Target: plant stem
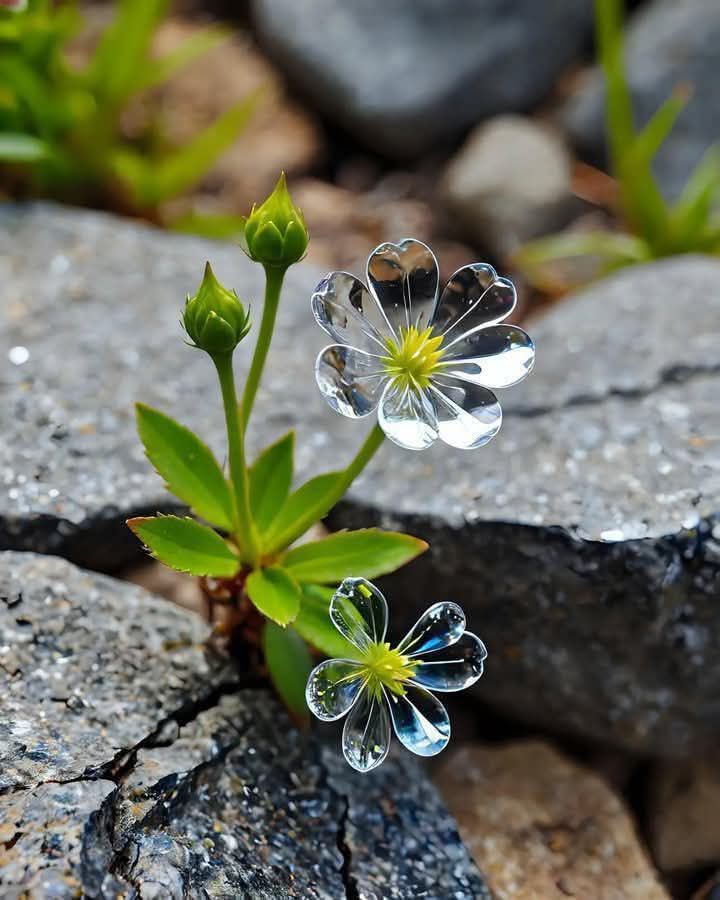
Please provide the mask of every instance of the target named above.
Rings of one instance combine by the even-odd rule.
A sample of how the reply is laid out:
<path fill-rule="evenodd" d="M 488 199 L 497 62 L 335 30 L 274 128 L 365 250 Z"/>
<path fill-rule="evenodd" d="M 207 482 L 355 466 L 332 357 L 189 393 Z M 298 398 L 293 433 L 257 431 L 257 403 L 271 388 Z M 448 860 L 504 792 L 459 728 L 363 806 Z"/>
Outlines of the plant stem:
<path fill-rule="evenodd" d="M 345 469 L 338 473 L 339 477 L 332 489 L 322 497 L 320 501 L 308 508 L 304 516 L 296 522 L 292 530 L 280 535 L 271 548 L 274 552 L 285 549 L 302 535 L 314 524 L 323 518 L 343 497 L 349 487 L 364 469 L 382 444 L 385 436 L 380 426 L 376 424 L 354 457 Z"/>
<path fill-rule="evenodd" d="M 264 368 L 273 333 L 278 305 L 286 268 L 265 266 L 266 281 L 264 303 L 261 324 L 243 394 L 241 409 L 241 415 L 243 431 L 246 429 Z"/>
<path fill-rule="evenodd" d="M 221 387 L 227 430 L 229 467 L 235 502 L 235 523 L 236 535 L 244 561 L 256 566 L 258 555 L 257 541 L 254 531 L 249 502 L 248 480 L 244 449 L 244 430 L 241 425 L 238 413 L 238 407 L 231 353 L 217 355 L 213 357 Z"/>

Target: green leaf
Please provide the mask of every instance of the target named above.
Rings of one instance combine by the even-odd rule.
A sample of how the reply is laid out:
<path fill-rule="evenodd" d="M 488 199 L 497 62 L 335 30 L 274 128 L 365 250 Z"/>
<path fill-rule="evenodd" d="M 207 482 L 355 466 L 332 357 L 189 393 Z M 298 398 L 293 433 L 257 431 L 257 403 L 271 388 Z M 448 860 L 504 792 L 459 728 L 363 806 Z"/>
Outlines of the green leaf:
<path fill-rule="evenodd" d="M 331 658 L 359 659 L 359 650 L 342 636 L 329 618 L 329 605 L 335 589 L 315 585 L 302 585 L 302 603 L 300 612 L 293 623 L 293 627 L 306 641 Z"/>
<path fill-rule="evenodd" d="M 247 579 L 246 586 L 247 593 L 254 604 L 263 614 L 278 624 L 283 626 L 294 620 L 300 610 L 301 596 L 299 587 L 290 575 L 281 568 L 271 567 L 253 571 Z"/>
<path fill-rule="evenodd" d="M 349 576 L 372 578 L 393 572 L 426 550 L 428 545 L 422 540 L 405 534 L 371 529 L 337 533 L 323 539 L 307 543 L 290 550 L 282 561 L 283 566 L 298 582 L 336 583 Z"/>
<path fill-rule="evenodd" d="M 146 90 L 161 85 L 177 72 L 208 52 L 229 38 L 231 31 L 226 27 L 213 25 L 194 32 L 177 47 L 166 55 L 158 59 L 148 59 L 137 85 L 137 90 Z"/>
<path fill-rule="evenodd" d="M 327 504 L 327 497 L 332 496 L 338 481 L 343 475 L 342 471 L 324 473 L 306 482 L 289 496 L 278 513 L 271 528 L 265 537 L 265 549 L 269 552 L 275 552 L 288 546 L 312 525 L 326 515 L 330 508 Z"/>
<path fill-rule="evenodd" d="M 198 516 L 227 531 L 232 530 L 233 507 L 231 493 L 221 468 L 210 450 L 193 432 L 157 410 L 143 404 L 136 405 L 138 431 L 148 458 L 158 472 L 165 480 L 167 487 L 180 499 L 192 507 Z"/>
<path fill-rule="evenodd" d="M 172 199 L 193 187 L 207 174 L 221 154 L 233 143 L 254 113 L 262 92 L 258 90 L 230 108 L 185 145 L 175 151 L 166 158 L 156 161 L 142 183 L 132 185 L 139 193 L 137 200 L 142 204 L 153 205 Z"/>
<path fill-rule="evenodd" d="M 308 677 L 313 667 L 313 661 L 306 644 L 297 632 L 291 627 L 283 628 L 268 620 L 263 631 L 263 650 L 271 679 L 286 706 L 294 713 L 305 718 L 308 713 L 305 697 L 305 689 Z"/>
<path fill-rule="evenodd" d="M 701 249 L 696 243 L 704 241 L 712 216 L 715 200 L 720 190 L 720 147 L 715 145 L 708 150 L 693 171 L 685 185 L 679 198 L 671 213 L 673 232 L 676 245 L 684 250 Z"/>
<path fill-rule="evenodd" d="M 240 568 L 240 562 L 225 541 L 213 530 L 191 519 L 174 516 L 140 517 L 128 520 L 127 524 L 157 559 L 174 569 L 194 575 L 227 578 L 234 576 Z"/>
<path fill-rule="evenodd" d="M 0 135 L 0 161 L 7 162 L 20 162 L 25 163 L 38 161 L 46 157 L 50 152 L 48 146 L 41 140 L 30 135 L 18 133 L 5 133 Z"/>
<path fill-rule="evenodd" d="M 294 432 L 291 431 L 280 439 L 263 450 L 249 470 L 249 486 L 251 511 L 256 524 L 261 533 L 268 529 L 279 512 L 288 496 L 292 480 L 294 444 Z"/>

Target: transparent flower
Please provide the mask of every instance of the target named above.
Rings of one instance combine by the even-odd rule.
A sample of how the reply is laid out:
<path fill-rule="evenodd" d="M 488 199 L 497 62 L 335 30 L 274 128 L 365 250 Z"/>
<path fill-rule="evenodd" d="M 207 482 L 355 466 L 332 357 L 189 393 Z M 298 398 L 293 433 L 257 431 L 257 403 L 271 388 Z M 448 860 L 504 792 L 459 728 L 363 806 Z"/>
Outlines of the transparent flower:
<path fill-rule="evenodd" d="M 428 448 L 438 437 L 451 446 L 468 450 L 484 445 L 499 431 L 503 415 L 493 389 L 509 387 L 525 378 L 534 364 L 534 342 L 518 326 L 498 324 L 516 307 L 516 292 L 511 280 L 499 277 L 490 264 L 474 263 L 458 270 L 439 294 L 438 264 L 430 248 L 416 239 L 406 239 L 397 244 L 383 243 L 372 252 L 367 263 L 368 288 L 351 274 L 333 271 L 318 285 L 311 299 L 316 322 L 337 342 L 320 351 L 316 365 L 316 379 L 321 392 L 334 411 L 351 418 L 365 417 L 377 409 L 379 423 L 388 438 L 402 447 L 417 450 Z"/>
<path fill-rule="evenodd" d="M 423 614 L 395 649 L 385 642 L 387 626 L 387 604 L 383 595 L 374 585 L 362 578 L 348 578 L 343 581 L 330 602 L 330 616 L 336 628 L 357 650 L 356 659 L 330 659 L 319 664 L 310 674 L 306 689 L 306 701 L 313 714 L 323 721 L 333 721 L 347 715 L 342 738 L 343 753 L 348 763 L 359 772 L 366 772 L 382 764 L 389 750 L 392 725 L 399 740 L 407 749 L 421 756 L 434 756 L 445 748 L 450 738 L 450 723 L 446 709 L 430 690 L 442 692 L 459 691 L 472 685 L 481 677 L 487 652 L 481 640 L 465 629 L 465 617 L 459 606 L 450 602 L 436 603 Z"/>

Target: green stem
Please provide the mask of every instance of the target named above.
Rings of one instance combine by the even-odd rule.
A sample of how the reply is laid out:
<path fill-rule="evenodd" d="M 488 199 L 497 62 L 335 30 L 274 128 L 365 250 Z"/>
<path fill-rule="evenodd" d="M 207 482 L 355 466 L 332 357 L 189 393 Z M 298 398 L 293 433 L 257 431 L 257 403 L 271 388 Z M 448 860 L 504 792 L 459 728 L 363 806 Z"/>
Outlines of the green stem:
<path fill-rule="evenodd" d="M 258 554 L 257 541 L 254 531 L 250 508 L 247 470 L 244 449 L 244 430 L 241 425 L 238 413 L 238 407 L 231 353 L 213 356 L 221 388 L 227 428 L 229 466 L 235 501 L 235 524 L 236 534 L 242 555 L 247 555 L 246 561 L 253 565 L 257 564 Z"/>
<path fill-rule="evenodd" d="M 350 486 L 365 468 L 382 444 L 385 436 L 380 426 L 376 424 L 354 457 L 345 469 L 340 472 L 338 480 L 330 491 L 324 495 L 320 501 L 308 509 L 302 519 L 295 522 L 292 530 L 280 535 L 271 548 L 272 552 L 276 552 L 289 546 L 309 529 L 314 524 L 323 518 L 343 497 Z"/>
<path fill-rule="evenodd" d="M 241 414 L 243 429 L 246 429 L 264 368 L 273 333 L 278 305 L 286 268 L 281 268 L 265 266 L 266 282 L 262 320 L 243 394 L 241 409 Z"/>

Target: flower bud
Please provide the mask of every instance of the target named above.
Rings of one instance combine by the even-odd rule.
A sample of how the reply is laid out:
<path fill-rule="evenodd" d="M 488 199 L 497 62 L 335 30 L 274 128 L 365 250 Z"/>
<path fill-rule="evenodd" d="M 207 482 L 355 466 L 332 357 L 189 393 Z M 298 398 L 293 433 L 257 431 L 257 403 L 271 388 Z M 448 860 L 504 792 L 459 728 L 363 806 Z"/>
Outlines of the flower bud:
<path fill-rule="evenodd" d="M 284 172 L 282 173 L 272 193 L 257 209 L 254 205 L 252 212 L 243 222 L 242 247 L 250 258 L 267 266 L 280 267 L 285 268 L 301 259 L 306 251 L 309 238 L 303 215 L 300 209 L 293 204 L 287 188 Z"/>
<path fill-rule="evenodd" d="M 206 266 L 203 279 L 196 296 L 187 298 L 183 316 L 183 325 L 188 336 L 195 346 L 211 355 L 231 353 L 250 330 L 249 312 L 246 311 L 234 291 L 228 290 L 218 282 L 208 261 Z"/>

